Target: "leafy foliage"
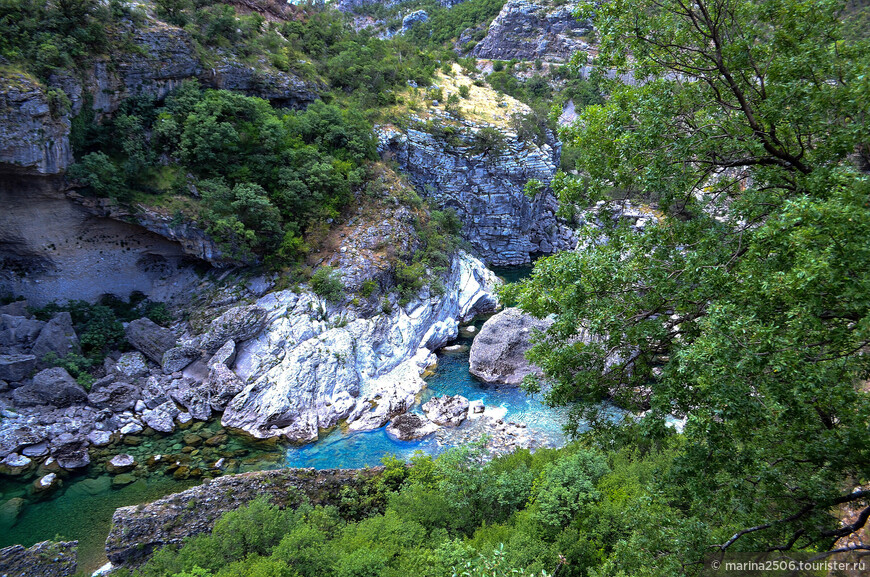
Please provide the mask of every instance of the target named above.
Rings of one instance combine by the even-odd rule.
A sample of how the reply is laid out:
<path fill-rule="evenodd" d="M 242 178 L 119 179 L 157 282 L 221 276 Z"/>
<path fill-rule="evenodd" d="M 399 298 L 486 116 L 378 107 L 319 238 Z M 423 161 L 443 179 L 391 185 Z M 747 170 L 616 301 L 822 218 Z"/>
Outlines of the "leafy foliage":
<path fill-rule="evenodd" d="M 636 426 L 604 422 L 600 401 L 607 396 L 626 407 L 650 409 L 640 426 L 650 438 L 665 434 L 665 415 L 687 416 L 684 447 L 636 517 L 651 529 L 626 540 L 601 575 L 617 575 L 628 567 L 646 567 L 644 574 L 673 575 L 711 547 L 757 550 L 798 547 L 825 550 L 854 528 L 840 526 L 831 506 L 848 501 L 866 509 L 866 494 L 849 492 L 870 477 L 866 422 L 870 406 L 860 384 L 870 373 L 864 348 L 868 342 L 868 244 L 870 180 L 854 166 L 870 140 L 866 122 L 868 51 L 865 41 L 842 41 L 839 2 L 616 2 L 594 6 L 602 42 L 599 63 L 648 80 L 637 87 L 613 82 L 608 102 L 586 107 L 564 137 L 575 149 L 579 177 L 558 177 L 563 202 L 587 206 L 603 199 L 602 226 L 582 230 L 583 250 L 539 260 L 532 278 L 507 292 L 525 309 L 539 316 L 555 314 L 555 324 L 531 351 L 530 358 L 544 370 L 553 404 L 572 403 L 574 422 L 591 421 L 605 437 Z M 625 198 L 655 203 L 659 219 L 639 231 L 608 215 Z"/>

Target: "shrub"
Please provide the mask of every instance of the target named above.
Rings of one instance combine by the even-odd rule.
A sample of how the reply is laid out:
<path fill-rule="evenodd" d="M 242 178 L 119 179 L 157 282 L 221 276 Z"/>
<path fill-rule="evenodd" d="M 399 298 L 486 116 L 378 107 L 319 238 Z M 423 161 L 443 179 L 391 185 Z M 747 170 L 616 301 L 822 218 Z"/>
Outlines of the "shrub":
<path fill-rule="evenodd" d="M 466 99 L 470 97 L 470 89 L 469 85 L 461 85 L 459 88 L 459 93 L 460 97 Z"/>
<path fill-rule="evenodd" d="M 310 282 L 313 291 L 320 296 L 333 303 L 341 301 L 344 297 L 344 287 L 340 272 L 329 266 L 321 266 L 312 276 Z"/>

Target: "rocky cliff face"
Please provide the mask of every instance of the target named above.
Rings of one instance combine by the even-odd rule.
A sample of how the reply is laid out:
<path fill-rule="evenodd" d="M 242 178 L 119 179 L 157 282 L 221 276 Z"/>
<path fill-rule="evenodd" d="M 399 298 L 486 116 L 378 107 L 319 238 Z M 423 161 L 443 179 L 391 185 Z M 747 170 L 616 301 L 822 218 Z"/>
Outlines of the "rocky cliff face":
<path fill-rule="evenodd" d="M 472 55 L 482 58 L 505 60 L 533 60 L 537 59 L 560 62 L 569 60 L 575 51 L 589 49 L 588 44 L 580 38 L 592 30 L 592 23 L 579 21 L 573 17 L 574 5 L 551 6 L 549 2 L 532 2 L 528 0 L 508 0 L 497 17 L 490 26 L 486 36 L 472 51 Z"/>
<path fill-rule="evenodd" d="M 63 171 L 72 160 L 72 154 L 68 138 L 70 123 L 68 116 L 52 108 L 44 89 L 35 79 L 24 73 L 13 72 L 0 77 L 0 165 L 7 165 L 11 172 L 30 174 L 53 174 Z"/>
<path fill-rule="evenodd" d="M 0 79 L 0 171 L 45 174 L 61 174 L 73 160 L 69 142 L 70 120 L 88 105 L 98 117 L 115 111 L 124 99 L 132 95 L 146 94 L 161 99 L 186 80 L 198 79 L 204 86 L 238 91 L 264 98 L 283 106 L 301 106 L 316 99 L 321 88 L 317 83 L 307 81 L 291 73 L 276 70 L 264 62 L 254 68 L 244 64 L 230 52 L 216 55 L 218 63 L 214 66 L 206 66 L 198 55 L 191 37 L 186 31 L 155 20 L 132 30 L 130 39 L 134 46 L 131 50 L 117 50 L 110 56 L 98 61 L 89 69 L 76 73 L 61 71 L 53 75 L 46 87 L 25 74 L 16 72 L 4 73 Z M 65 94 L 70 104 L 66 111 L 61 104 L 49 105 L 50 91 Z"/>
<path fill-rule="evenodd" d="M 0 276 L 0 293 L 15 294 L 27 298 L 33 306 L 41 306 L 55 300 L 72 299 L 94 300 L 107 292 L 127 297 L 132 291 L 140 291 L 158 300 L 164 300 L 195 285 L 199 280 L 185 261 L 187 255 L 180 245 L 137 225 L 129 224 L 91 212 L 64 197 L 61 177 L 38 177 L 8 174 L 0 178 Z"/>
<path fill-rule="evenodd" d="M 347 311 L 328 311 L 326 304 L 312 295 L 283 291 L 265 295 L 256 305 L 266 310 L 270 320 L 267 329 L 257 338 L 240 347 L 235 364 L 235 372 L 249 384 L 230 402 L 222 418 L 222 425 L 243 430 L 259 438 L 282 437 L 301 442 L 317 439 L 319 429 L 332 427 L 345 418 L 351 429 L 363 430 L 381 427 L 393 416 L 410 408 L 416 395 L 425 385 L 419 374 L 434 361 L 433 351 L 458 334 L 458 322 L 495 308 L 496 302 L 493 291 L 498 279 L 475 258 L 460 253 L 453 261 L 444 296 L 436 297 L 423 293 L 416 302 L 369 318 L 355 318 Z"/>
<path fill-rule="evenodd" d="M 546 253 L 572 248 L 573 234 L 556 219 L 557 202 L 548 187 L 558 166 L 559 146 L 555 139 L 540 146 L 530 141 L 520 141 L 515 133 L 505 131 L 504 147 L 499 151 L 477 152 L 473 146 L 474 135 L 486 125 L 464 120 L 465 130 L 457 147 L 449 144 L 422 129 L 422 123 L 406 130 L 384 127 L 379 130 L 380 149 L 383 154 L 394 157 L 422 194 L 434 200 L 440 208 L 453 208 L 463 221 L 463 235 L 488 264 L 497 266 L 529 263 L 531 254 Z M 545 189 L 531 200 L 524 192 L 525 183 L 534 178 L 544 185 Z"/>

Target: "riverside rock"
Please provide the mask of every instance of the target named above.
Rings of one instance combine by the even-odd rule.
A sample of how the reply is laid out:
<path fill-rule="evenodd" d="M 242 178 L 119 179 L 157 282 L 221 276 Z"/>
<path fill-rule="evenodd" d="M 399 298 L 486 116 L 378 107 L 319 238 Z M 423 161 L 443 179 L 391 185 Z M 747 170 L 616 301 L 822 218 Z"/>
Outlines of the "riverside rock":
<path fill-rule="evenodd" d="M 445 395 L 441 397 L 434 397 L 425 403 L 422 408 L 428 418 L 433 422 L 439 425 L 452 426 L 457 426 L 467 417 L 469 406 L 469 402 L 467 398 L 459 395 L 451 396 Z"/>
<path fill-rule="evenodd" d="M 52 447 L 51 456 L 56 460 L 60 467 L 67 469 L 76 469 L 86 467 L 90 462 L 90 457 L 88 453 L 88 441 L 82 437 L 74 435 L 70 433 L 64 433 L 52 442 Z"/>
<path fill-rule="evenodd" d="M 0 550 L 0 575 L 12 577 L 71 577 L 77 573 L 77 551 L 78 541 L 60 542 L 43 541 L 28 548 L 18 545 L 13 545 Z"/>
<path fill-rule="evenodd" d="M 115 456 L 106 463 L 106 470 L 112 474 L 128 472 L 136 466 L 136 459 L 131 455 L 123 453 Z"/>
<path fill-rule="evenodd" d="M 175 372 L 180 371 L 199 358 L 201 354 L 199 350 L 195 348 L 186 346 L 172 348 L 166 351 L 163 355 L 161 363 L 164 374 L 171 374 Z"/>
<path fill-rule="evenodd" d="M 215 352 L 207 363 L 207 367 L 211 369 L 217 364 L 222 364 L 228 367 L 232 367 L 234 361 L 236 356 L 236 344 L 234 340 L 228 340 L 225 344 L 220 347 L 217 352 Z"/>
<path fill-rule="evenodd" d="M 45 405 L 52 405 L 56 407 L 67 407 L 75 404 L 86 403 L 88 399 L 87 393 L 68 373 L 65 369 L 58 367 L 46 369 L 35 375 L 31 383 L 15 389 L 12 394 L 13 402 L 18 406 L 23 407 Z"/>
<path fill-rule="evenodd" d="M 149 374 L 148 364 L 142 353 L 135 351 L 122 354 L 112 368 L 112 372 L 122 377 L 133 379 L 145 376 Z"/>
<path fill-rule="evenodd" d="M 120 382 L 115 382 L 98 388 L 94 386 L 88 396 L 89 403 L 94 406 L 100 408 L 106 408 L 116 412 L 122 412 L 133 408 L 140 396 L 140 390 L 136 387 L 128 383 Z"/>
<path fill-rule="evenodd" d="M 318 313 L 325 306 L 315 295 L 285 291 L 268 294 L 256 304 L 267 311 L 272 321 L 260 336 L 240 346 L 235 365 L 235 373 L 248 384 L 228 405 L 222 419 L 223 426 L 241 429 L 258 438 L 283 437 L 296 441 L 309 441 L 317 438 L 318 430 L 331 427 L 346 418 L 351 430 L 368 430 L 385 425 L 391 417 L 404 412 L 413 405 L 415 396 L 426 385 L 419 374 L 435 361 L 432 352 L 456 336 L 458 323 L 497 306 L 494 290 L 499 281 L 479 260 L 461 252 L 453 260 L 445 282 L 446 291 L 442 297 L 421 299 L 370 318 L 357 318 L 333 327 Z"/>
<path fill-rule="evenodd" d="M 311 499 L 312 504 L 337 505 L 340 501 L 341 488 L 360 488 L 367 480 L 381 471 L 383 467 L 376 467 L 365 471 L 347 470 L 282 469 L 223 476 L 202 485 L 163 498 L 144 506 L 121 507 L 113 514 L 111 530 L 106 542 L 106 556 L 115 565 L 133 566 L 144 561 L 154 550 L 167 545 L 180 544 L 185 538 L 210 531 L 219 517 L 225 512 L 236 509 L 257 497 L 265 497 L 279 507 L 295 507 L 302 503 L 301 494 Z"/>
<path fill-rule="evenodd" d="M 0 379 L 10 382 L 19 382 L 29 376 L 36 367 L 37 361 L 35 355 L 25 354 L 0 354 Z"/>
<path fill-rule="evenodd" d="M 394 417 L 387 426 L 386 432 L 399 440 L 406 441 L 421 438 L 430 434 L 439 429 L 438 425 L 419 415 L 414 413 L 406 413 Z"/>
<path fill-rule="evenodd" d="M 164 353 L 175 346 L 176 338 L 170 330 L 160 326 L 147 318 L 140 318 L 129 323 L 125 330 L 125 335 L 130 344 L 151 360 L 159 364 L 162 362 Z"/>
<path fill-rule="evenodd" d="M 231 340 L 238 343 L 251 339 L 262 331 L 266 324 L 266 311 L 255 305 L 235 307 L 222 314 L 211 322 L 201 340 L 200 347 L 210 353 L 214 353 Z"/>
<path fill-rule="evenodd" d="M 553 323 L 547 319 L 538 319 L 521 311 L 517 308 L 510 307 L 488 319 L 472 343 L 469 360 L 469 372 L 486 382 L 514 385 L 520 385 L 525 375 L 541 372 L 538 368 L 530 364 L 524 355 L 531 346 L 530 339 L 535 330 L 544 331 Z"/>
<path fill-rule="evenodd" d="M 64 311 L 54 316 L 41 330 L 30 352 L 37 357 L 39 363 L 46 355 L 53 354 L 58 358 L 63 358 L 70 354 L 77 354 L 81 352 L 79 341 L 74 329 L 70 313 Z"/>

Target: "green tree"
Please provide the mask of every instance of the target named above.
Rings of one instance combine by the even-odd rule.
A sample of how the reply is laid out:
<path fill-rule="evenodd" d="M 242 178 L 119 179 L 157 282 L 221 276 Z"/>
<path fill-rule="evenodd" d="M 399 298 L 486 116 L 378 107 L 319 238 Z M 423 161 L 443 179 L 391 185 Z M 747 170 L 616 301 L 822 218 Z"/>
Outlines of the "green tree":
<path fill-rule="evenodd" d="M 609 102 L 584 108 L 579 121 L 562 135 L 577 151 L 578 178 L 561 175 L 555 185 L 565 202 L 586 206 L 603 199 L 601 226 L 581 230 L 583 249 L 539 261 L 531 279 L 507 291 L 523 308 L 540 316 L 555 314 L 555 323 L 531 350 L 530 359 L 544 369 L 551 403 L 571 404 L 574 425 L 585 419 L 612 438 L 633 421 L 609 422 L 600 402 L 606 396 L 631 409 L 649 408 L 639 430 L 652 439 L 666 435 L 665 415 L 687 416 L 684 448 L 652 491 L 660 504 L 681 502 L 680 509 L 643 508 L 648 524 L 620 549 L 624 561 L 645 574 L 669 574 L 677 566 L 686 572 L 708 546 L 722 549 L 829 548 L 864 523 L 840 527 L 834 506 L 853 502 L 869 515 L 867 491 L 850 492 L 854 485 L 870 480 L 870 403 L 860 384 L 870 369 L 864 349 L 870 340 L 870 209 L 870 180 L 853 162 L 867 151 L 870 55 L 866 42 L 843 42 L 840 1 L 745 0 L 615 0 L 581 10 L 580 16 L 595 15 L 602 53 L 596 64 L 645 79 L 636 85 L 612 84 Z M 622 199 L 653 202 L 659 219 L 636 232 L 616 215 Z M 687 531 L 704 537 L 699 541 L 674 537 Z"/>

